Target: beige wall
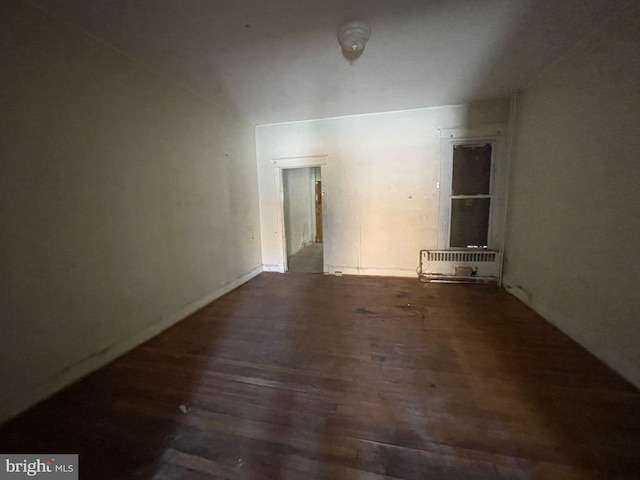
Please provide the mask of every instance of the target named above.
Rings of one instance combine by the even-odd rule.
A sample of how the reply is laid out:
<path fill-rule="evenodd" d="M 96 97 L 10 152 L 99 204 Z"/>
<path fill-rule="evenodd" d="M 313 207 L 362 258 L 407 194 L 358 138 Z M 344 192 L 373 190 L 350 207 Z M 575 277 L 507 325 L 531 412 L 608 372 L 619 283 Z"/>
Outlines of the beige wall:
<path fill-rule="evenodd" d="M 283 262 L 282 234 L 275 169 L 279 160 L 294 157 L 306 157 L 305 162 L 322 162 L 324 246 L 325 270 L 329 273 L 372 274 L 406 276 L 416 276 L 420 249 L 437 248 L 438 214 L 441 144 L 439 128 L 467 127 L 506 122 L 508 118 L 508 101 L 498 101 L 469 106 L 444 107 L 261 126 L 256 128 L 256 137 L 261 213 L 263 262 L 267 270 L 281 271 Z"/>
<path fill-rule="evenodd" d="M 630 7 L 576 48 L 528 88 L 519 98 L 508 221 L 505 282 L 516 295 L 531 305 L 550 321 L 640 387 L 640 263 L 640 158 L 640 58 L 638 54 L 640 5 Z"/>
<path fill-rule="evenodd" d="M 25 2 L 3 2 L 1 9 L 0 162 L 0 302 L 1 308 L 0 421 L 145 339 L 261 270 L 257 184 L 253 128 L 242 122 L 222 94 L 215 105 L 206 102 L 138 64 L 62 24 Z"/>

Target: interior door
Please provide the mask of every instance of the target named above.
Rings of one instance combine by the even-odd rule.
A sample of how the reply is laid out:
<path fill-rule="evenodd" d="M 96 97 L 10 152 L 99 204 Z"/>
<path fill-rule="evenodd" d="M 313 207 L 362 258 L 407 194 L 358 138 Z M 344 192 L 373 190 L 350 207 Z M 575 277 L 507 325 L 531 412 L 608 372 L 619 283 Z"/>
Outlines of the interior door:
<path fill-rule="evenodd" d="M 315 243 L 323 243 L 322 217 L 322 186 L 321 181 L 315 181 L 315 206 L 316 228 L 316 234 Z"/>

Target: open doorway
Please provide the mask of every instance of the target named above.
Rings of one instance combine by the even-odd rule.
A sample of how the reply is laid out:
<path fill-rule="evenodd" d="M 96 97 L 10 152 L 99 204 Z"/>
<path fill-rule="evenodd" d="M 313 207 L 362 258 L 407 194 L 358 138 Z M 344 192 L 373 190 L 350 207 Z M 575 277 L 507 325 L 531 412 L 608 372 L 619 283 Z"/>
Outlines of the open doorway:
<path fill-rule="evenodd" d="M 282 170 L 284 225 L 286 242 L 287 272 L 323 273 L 323 241 L 322 218 L 322 184 L 320 167 L 308 167 L 306 168 L 291 168 Z"/>

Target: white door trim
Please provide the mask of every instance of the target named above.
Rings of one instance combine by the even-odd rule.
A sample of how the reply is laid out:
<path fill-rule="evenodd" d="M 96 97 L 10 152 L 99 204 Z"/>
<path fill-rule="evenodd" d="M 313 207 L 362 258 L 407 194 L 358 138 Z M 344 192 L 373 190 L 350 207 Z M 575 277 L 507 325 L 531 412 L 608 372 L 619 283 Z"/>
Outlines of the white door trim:
<path fill-rule="evenodd" d="M 327 165 L 328 155 L 314 155 L 312 156 L 284 157 L 271 159 L 274 166 L 277 215 L 277 222 L 279 234 L 279 249 L 281 253 L 280 273 L 286 273 L 288 269 L 286 234 L 285 228 L 284 207 L 283 169 L 308 168 L 320 167 L 323 181 L 322 192 L 322 204 L 323 232 L 327 232 L 327 222 L 326 185 L 324 180 L 326 173 L 324 169 Z M 327 237 L 323 237 L 324 250 L 326 250 Z M 323 262 L 323 273 L 326 273 L 326 258 Z"/>

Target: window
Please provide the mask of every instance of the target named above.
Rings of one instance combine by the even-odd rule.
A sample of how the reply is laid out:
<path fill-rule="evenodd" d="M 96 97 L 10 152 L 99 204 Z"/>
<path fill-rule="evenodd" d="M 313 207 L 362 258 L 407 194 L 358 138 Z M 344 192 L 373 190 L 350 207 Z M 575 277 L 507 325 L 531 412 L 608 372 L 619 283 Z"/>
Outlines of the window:
<path fill-rule="evenodd" d="M 460 249 L 499 250 L 501 245 L 503 228 L 505 180 L 501 170 L 501 156 L 505 151 L 502 125 L 490 125 L 476 129 L 454 129 L 440 130 L 442 142 L 441 173 L 439 185 L 440 193 L 439 208 L 438 249 Z"/>
<path fill-rule="evenodd" d="M 492 145 L 488 143 L 479 145 L 453 145 L 452 176 L 450 202 L 450 221 L 449 248 L 488 248 L 490 211 L 491 211 L 491 181 Z"/>

